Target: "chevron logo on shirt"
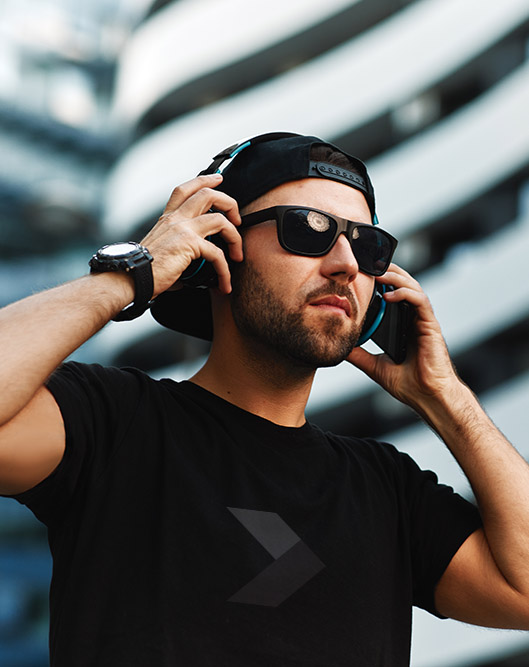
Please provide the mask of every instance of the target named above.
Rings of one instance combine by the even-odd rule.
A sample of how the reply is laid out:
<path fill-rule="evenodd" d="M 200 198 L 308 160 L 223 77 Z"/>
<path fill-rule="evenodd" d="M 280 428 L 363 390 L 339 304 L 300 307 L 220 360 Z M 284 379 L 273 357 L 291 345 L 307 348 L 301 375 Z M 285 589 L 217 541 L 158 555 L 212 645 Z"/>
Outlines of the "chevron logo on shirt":
<path fill-rule="evenodd" d="M 297 591 L 325 567 L 324 563 L 317 557 L 277 513 L 228 507 L 228 509 L 234 516 L 267 551 L 275 559 L 272 563 L 231 597 L 228 601 L 240 603 L 276 607 Z"/>

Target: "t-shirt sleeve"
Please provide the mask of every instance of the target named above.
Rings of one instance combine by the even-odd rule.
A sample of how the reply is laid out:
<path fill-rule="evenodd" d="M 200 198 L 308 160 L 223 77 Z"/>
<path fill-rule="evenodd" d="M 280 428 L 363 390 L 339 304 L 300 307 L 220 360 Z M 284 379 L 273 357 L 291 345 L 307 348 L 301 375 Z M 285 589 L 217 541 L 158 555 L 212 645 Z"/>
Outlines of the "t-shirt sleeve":
<path fill-rule="evenodd" d="M 441 618 L 435 607 L 434 595 L 436 586 L 454 555 L 469 535 L 481 526 L 481 518 L 476 507 L 454 491 L 452 487 L 440 483 L 434 472 L 421 470 L 411 457 L 406 454 L 400 453 L 400 463 L 404 485 L 404 492 L 408 509 L 410 545 L 413 585 L 413 605 L 420 607 Z"/>
<path fill-rule="evenodd" d="M 68 362 L 59 367 L 48 380 L 47 385 L 59 406 L 65 426 L 66 446 L 62 461 L 52 474 L 32 489 L 14 497 L 21 503 L 27 505 L 40 520 L 49 526 L 63 517 L 76 499 L 82 495 L 89 484 L 97 483 L 98 477 L 102 475 L 118 449 L 127 438 L 127 432 L 135 414 L 142 394 L 142 373 L 133 369 L 128 370 Z"/>

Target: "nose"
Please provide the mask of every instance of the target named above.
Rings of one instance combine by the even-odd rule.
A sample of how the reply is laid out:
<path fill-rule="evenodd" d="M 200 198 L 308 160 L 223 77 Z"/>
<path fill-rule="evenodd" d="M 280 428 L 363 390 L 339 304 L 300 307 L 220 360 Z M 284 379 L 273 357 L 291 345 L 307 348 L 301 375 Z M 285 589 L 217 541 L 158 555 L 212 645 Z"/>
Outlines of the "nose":
<path fill-rule="evenodd" d="M 322 261 L 320 267 L 321 273 L 330 279 L 348 284 L 353 280 L 359 272 L 359 267 L 351 246 L 345 235 L 342 233 L 328 253 L 322 257 Z"/>

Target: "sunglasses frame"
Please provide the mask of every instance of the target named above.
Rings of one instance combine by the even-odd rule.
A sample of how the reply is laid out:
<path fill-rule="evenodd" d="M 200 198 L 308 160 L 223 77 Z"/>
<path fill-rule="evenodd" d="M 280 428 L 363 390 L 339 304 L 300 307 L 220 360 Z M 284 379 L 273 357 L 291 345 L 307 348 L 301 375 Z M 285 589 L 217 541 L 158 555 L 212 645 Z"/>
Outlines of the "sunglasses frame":
<path fill-rule="evenodd" d="M 242 216 L 242 229 L 275 219 L 277 231 L 278 240 L 282 248 L 293 254 L 304 256 L 315 257 L 323 256 L 330 251 L 338 239 L 341 233 L 345 233 L 354 254 L 354 248 L 351 239 L 355 228 L 369 227 L 384 237 L 390 242 L 390 251 L 388 260 L 383 271 L 379 272 L 368 271 L 359 266 L 362 273 L 377 277 L 382 275 L 387 271 L 398 243 L 397 239 L 388 232 L 371 224 L 352 221 L 315 208 L 304 206 L 283 205 L 271 207 Z M 323 215 L 336 222 L 336 229 L 334 237 L 329 245 L 324 251 L 312 252 L 303 252 L 291 248 L 284 242 L 283 227 L 285 214 L 291 210 L 301 210 L 312 211 Z"/>

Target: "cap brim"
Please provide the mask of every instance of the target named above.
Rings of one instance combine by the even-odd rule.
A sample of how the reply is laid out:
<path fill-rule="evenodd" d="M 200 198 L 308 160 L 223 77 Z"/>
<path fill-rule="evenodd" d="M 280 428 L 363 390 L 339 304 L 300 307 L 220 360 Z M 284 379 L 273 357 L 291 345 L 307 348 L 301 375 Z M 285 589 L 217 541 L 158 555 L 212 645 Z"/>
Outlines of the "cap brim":
<path fill-rule="evenodd" d="M 213 338 L 213 327 L 209 289 L 184 289 L 162 293 L 154 300 L 150 307 L 151 313 L 155 320 L 164 326 L 179 332 L 209 341 Z"/>

